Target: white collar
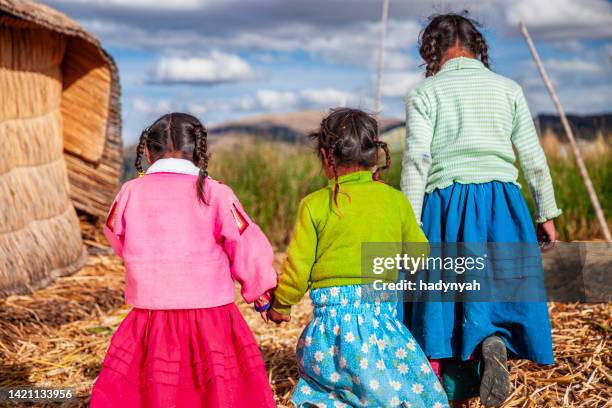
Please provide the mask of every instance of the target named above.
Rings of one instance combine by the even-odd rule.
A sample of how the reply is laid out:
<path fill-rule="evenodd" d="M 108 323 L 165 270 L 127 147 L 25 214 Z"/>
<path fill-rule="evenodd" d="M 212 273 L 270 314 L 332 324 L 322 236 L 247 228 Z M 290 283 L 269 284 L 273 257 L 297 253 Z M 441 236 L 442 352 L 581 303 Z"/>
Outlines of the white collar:
<path fill-rule="evenodd" d="M 192 161 L 184 159 L 172 158 L 163 158 L 157 160 L 150 166 L 146 172 L 146 174 L 159 173 L 175 173 L 193 175 L 198 176 L 200 170 Z"/>

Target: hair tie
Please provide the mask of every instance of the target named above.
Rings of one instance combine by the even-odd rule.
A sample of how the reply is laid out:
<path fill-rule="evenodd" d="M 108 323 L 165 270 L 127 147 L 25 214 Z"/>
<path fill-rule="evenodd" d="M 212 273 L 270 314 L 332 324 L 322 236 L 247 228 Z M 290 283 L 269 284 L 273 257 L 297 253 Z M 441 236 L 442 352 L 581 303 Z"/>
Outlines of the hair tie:
<path fill-rule="evenodd" d="M 204 178 L 208 177 L 208 173 L 207 169 L 202 168 L 201 167 L 199 172 L 201 176 L 202 175 Z"/>

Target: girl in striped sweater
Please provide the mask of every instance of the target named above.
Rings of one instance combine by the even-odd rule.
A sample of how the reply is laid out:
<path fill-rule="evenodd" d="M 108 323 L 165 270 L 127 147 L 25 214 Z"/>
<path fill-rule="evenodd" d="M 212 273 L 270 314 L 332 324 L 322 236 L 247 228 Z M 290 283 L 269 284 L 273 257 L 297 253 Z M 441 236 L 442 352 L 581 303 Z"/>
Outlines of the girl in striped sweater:
<path fill-rule="evenodd" d="M 408 95 L 406 105 L 407 123 L 406 148 L 403 159 L 402 186 L 430 242 L 509 243 L 532 243 L 556 240 L 553 219 L 562 213 L 556 206 L 550 172 L 520 85 L 489 70 L 487 43 L 473 21 L 456 13 L 433 17 L 420 37 L 420 53 L 425 62 L 427 78 Z M 552 341 L 546 302 L 423 302 L 408 304 L 402 309 L 404 321 L 440 374 L 450 400 L 459 407 L 480 393 L 481 401 L 488 406 L 499 406 L 509 395 L 509 383 L 506 356 L 529 359 L 541 364 L 553 364 Z M 514 166 L 516 153 L 535 202 L 537 230 L 533 228 L 532 220 L 517 183 L 518 169 Z"/>

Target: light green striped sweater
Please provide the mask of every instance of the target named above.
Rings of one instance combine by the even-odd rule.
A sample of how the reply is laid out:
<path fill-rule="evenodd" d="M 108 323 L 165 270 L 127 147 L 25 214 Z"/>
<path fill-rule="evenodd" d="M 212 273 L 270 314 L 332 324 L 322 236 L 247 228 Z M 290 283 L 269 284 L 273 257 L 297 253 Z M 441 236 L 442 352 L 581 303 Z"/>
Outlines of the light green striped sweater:
<path fill-rule="evenodd" d="M 401 187 L 411 203 L 419 220 L 424 194 L 456 183 L 482 183 L 492 181 L 511 182 L 517 184 L 518 171 L 515 165 L 515 149 L 536 205 L 536 223 L 559 216 L 561 212 L 556 205 L 551 177 L 544 153 L 540 145 L 533 121 L 520 86 L 513 81 L 489 70 L 477 59 L 459 57 L 447 61 L 436 75 L 426 79 L 409 94 L 406 101 L 406 148 L 404 154 Z"/>

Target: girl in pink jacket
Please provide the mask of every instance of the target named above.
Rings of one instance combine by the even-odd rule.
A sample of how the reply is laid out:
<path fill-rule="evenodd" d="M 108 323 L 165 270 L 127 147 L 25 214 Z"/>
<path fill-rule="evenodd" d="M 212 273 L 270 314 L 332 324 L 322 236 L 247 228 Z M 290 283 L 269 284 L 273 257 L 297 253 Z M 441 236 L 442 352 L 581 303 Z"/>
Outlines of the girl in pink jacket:
<path fill-rule="evenodd" d="M 182 113 L 172 113 L 163 116 L 142 133 L 137 150 L 136 167 L 142 177 L 125 183 L 112 205 L 105 228 L 105 233 L 117 255 L 123 258 L 125 266 L 125 298 L 133 308 L 112 338 L 101 372 L 92 390 L 91 407 L 275 407 L 260 349 L 234 302 L 234 281 L 240 282 L 242 295 L 247 302 L 256 302 L 259 311 L 265 311 L 268 291 L 276 286 L 277 276 L 272 266 L 273 252 L 270 243 L 256 224 L 248 217 L 230 188 L 208 177 L 207 131 L 196 117 Z M 150 164 L 145 176 L 141 164 L 144 155 Z"/>

